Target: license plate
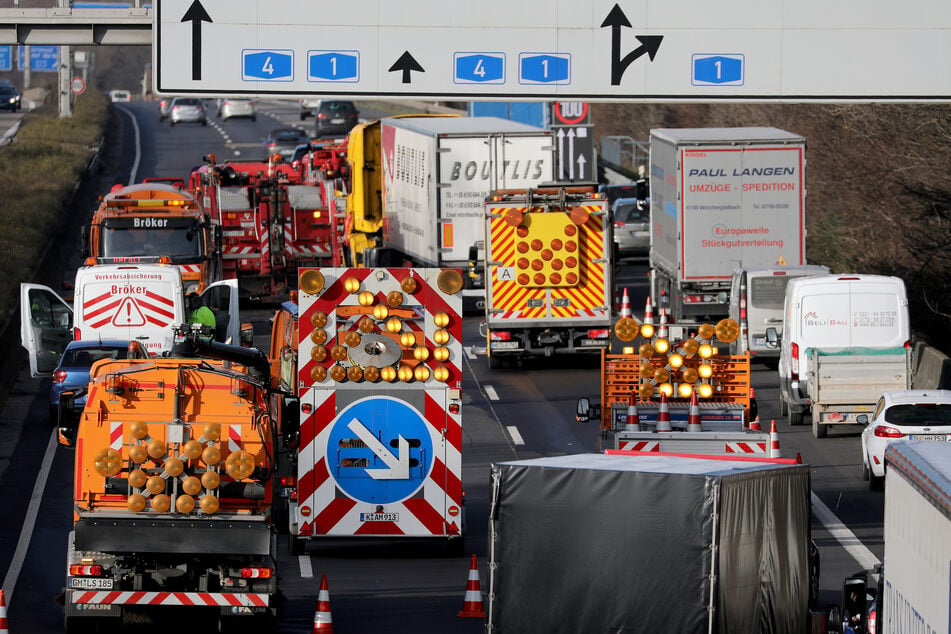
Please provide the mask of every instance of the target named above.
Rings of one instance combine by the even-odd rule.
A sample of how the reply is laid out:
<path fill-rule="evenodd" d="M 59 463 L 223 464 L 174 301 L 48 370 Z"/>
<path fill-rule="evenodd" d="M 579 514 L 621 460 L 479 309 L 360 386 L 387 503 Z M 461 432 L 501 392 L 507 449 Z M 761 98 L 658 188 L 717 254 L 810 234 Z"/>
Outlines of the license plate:
<path fill-rule="evenodd" d="M 399 513 L 360 513 L 360 522 L 366 522 L 383 521 L 398 522 L 399 520 Z"/>
<path fill-rule="evenodd" d="M 755 336 L 754 335 L 753 340 L 754 345 L 764 346 L 766 342 L 766 338 L 764 337 L 759 337 Z"/>
<path fill-rule="evenodd" d="M 649 235 L 649 231 L 642 231 L 639 230 L 635 231 L 631 231 L 632 238 L 633 237 L 645 237 Z"/>
<path fill-rule="evenodd" d="M 114 580 L 110 578 L 71 577 L 69 580 L 69 587 L 75 589 L 86 589 L 109 590 L 113 589 Z"/>
<path fill-rule="evenodd" d="M 341 118 L 334 118 L 330 120 L 332 124 L 341 124 L 345 121 Z"/>
<path fill-rule="evenodd" d="M 225 237 L 243 237 L 245 232 L 240 230 L 236 231 L 232 230 L 230 231 L 223 231 L 222 234 Z"/>
<path fill-rule="evenodd" d="M 915 434 L 911 435 L 911 440 L 930 441 L 936 441 L 941 442 L 947 440 L 947 436 L 944 434 Z"/>
<path fill-rule="evenodd" d="M 607 346 L 607 340 L 605 339 L 581 339 L 581 346 Z"/>
<path fill-rule="evenodd" d="M 497 342 L 490 342 L 492 349 L 519 349 L 519 341 L 499 341 Z"/>

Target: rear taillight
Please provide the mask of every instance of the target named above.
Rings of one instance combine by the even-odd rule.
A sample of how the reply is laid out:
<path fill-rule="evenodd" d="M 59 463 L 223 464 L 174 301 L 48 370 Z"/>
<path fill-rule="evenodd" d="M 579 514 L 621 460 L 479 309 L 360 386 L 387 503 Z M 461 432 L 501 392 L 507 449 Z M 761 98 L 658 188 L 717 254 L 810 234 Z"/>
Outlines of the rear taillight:
<path fill-rule="evenodd" d="M 896 428 L 885 425 L 877 425 L 874 430 L 873 435 L 882 438 L 901 438 L 904 436 L 903 432 Z"/>
<path fill-rule="evenodd" d="M 53 373 L 52 380 L 53 384 L 60 384 L 64 382 L 67 376 L 67 372 L 63 370 L 57 370 Z"/>
<path fill-rule="evenodd" d="M 587 332 L 587 337 L 592 339 L 596 339 L 607 338 L 609 335 L 609 329 L 589 329 Z"/>
<path fill-rule="evenodd" d="M 615 221 L 613 226 L 617 229 L 618 228 L 622 228 L 625 226 L 623 222 L 617 221 Z"/>
<path fill-rule="evenodd" d="M 273 576 L 273 570 L 270 568 L 241 568 L 241 578 L 255 578 L 268 579 Z"/>
<path fill-rule="evenodd" d="M 73 340 L 77 340 L 81 339 L 81 333 L 79 328 L 78 327 L 74 327 L 73 332 Z"/>
<path fill-rule="evenodd" d="M 74 564 L 69 566 L 69 576 L 102 576 L 102 565 L 92 565 Z"/>
<path fill-rule="evenodd" d="M 490 331 L 490 340 L 495 341 L 511 341 L 511 333 L 507 331 Z"/>
<path fill-rule="evenodd" d="M 317 117 L 320 119 L 325 119 L 329 118 L 329 115 L 326 113 L 320 112 L 322 113 L 318 113 Z"/>
<path fill-rule="evenodd" d="M 877 608 L 874 608 L 869 612 L 867 622 L 867 628 L 868 634 L 876 634 L 877 628 Z"/>
<path fill-rule="evenodd" d="M 793 342 L 791 344 L 791 376 L 793 380 L 798 380 L 799 368 L 799 347 L 797 343 Z"/>
<path fill-rule="evenodd" d="M 296 486 L 296 476 L 282 476 L 280 480 L 282 486 L 291 487 Z"/>

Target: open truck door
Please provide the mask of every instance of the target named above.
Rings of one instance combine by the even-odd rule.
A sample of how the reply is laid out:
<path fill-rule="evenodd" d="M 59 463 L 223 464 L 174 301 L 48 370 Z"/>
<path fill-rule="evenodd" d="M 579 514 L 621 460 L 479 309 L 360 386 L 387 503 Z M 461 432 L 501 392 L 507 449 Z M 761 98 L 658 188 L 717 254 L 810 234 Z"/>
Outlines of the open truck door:
<path fill-rule="evenodd" d="M 20 285 L 21 344 L 28 351 L 30 362 L 30 372 L 32 377 L 48 377 L 52 375 L 68 343 L 73 340 L 73 312 L 71 306 L 50 288 L 42 285 L 24 283 Z"/>
<path fill-rule="evenodd" d="M 205 304 L 215 313 L 216 323 L 215 340 L 233 345 L 240 345 L 240 332 L 241 328 L 239 310 L 238 282 L 235 278 L 210 284 L 201 294 Z"/>

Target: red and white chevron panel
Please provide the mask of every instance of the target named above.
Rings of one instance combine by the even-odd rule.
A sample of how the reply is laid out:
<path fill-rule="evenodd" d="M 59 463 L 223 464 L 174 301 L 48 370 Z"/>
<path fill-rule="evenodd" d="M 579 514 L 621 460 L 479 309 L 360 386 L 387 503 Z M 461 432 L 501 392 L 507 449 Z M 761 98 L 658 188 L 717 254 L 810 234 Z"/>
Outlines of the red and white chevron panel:
<path fill-rule="evenodd" d="M 725 454 L 768 454 L 767 442 L 725 442 Z"/>
<path fill-rule="evenodd" d="M 215 607 L 267 607 L 269 599 L 268 594 L 238 593 L 171 592 L 113 591 L 88 591 L 72 590 L 70 596 L 70 603 L 75 604 L 149 605 Z"/>
<path fill-rule="evenodd" d="M 123 422 L 110 422 L 110 448 L 114 449 L 118 451 L 121 450 L 123 442 Z"/>
<path fill-rule="evenodd" d="M 621 441 L 619 449 L 627 451 L 656 452 L 660 451 L 660 441 Z"/>

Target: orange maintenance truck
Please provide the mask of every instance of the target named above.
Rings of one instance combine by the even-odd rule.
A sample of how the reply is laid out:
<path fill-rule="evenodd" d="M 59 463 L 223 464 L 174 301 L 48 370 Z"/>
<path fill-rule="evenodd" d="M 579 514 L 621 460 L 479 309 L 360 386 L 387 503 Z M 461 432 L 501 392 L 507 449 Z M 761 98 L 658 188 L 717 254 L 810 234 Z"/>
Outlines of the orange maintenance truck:
<path fill-rule="evenodd" d="M 74 524 L 68 542 L 65 600 L 66 630 L 75 631 L 94 625 L 115 628 L 124 614 L 164 610 L 171 606 L 217 612 L 222 622 L 233 620 L 268 627 L 276 616 L 276 541 L 271 517 L 275 423 L 269 411 L 268 360 L 259 350 L 212 342 L 198 327 L 185 326 L 177 329 L 173 357 L 100 361 L 93 365 L 86 404 L 77 420 L 69 418 L 70 398 L 65 394 L 59 413 L 60 443 L 75 446 L 73 497 Z"/>
<path fill-rule="evenodd" d="M 101 264 L 118 264 L 158 262 L 160 257 L 180 268 L 185 291 L 199 291 L 221 278 L 220 231 L 212 225 L 210 217 L 200 206 L 196 198 L 186 190 L 174 184 L 154 181 L 116 188 L 103 198 L 88 227 L 83 228 L 83 245 L 84 257 L 91 257 Z"/>

